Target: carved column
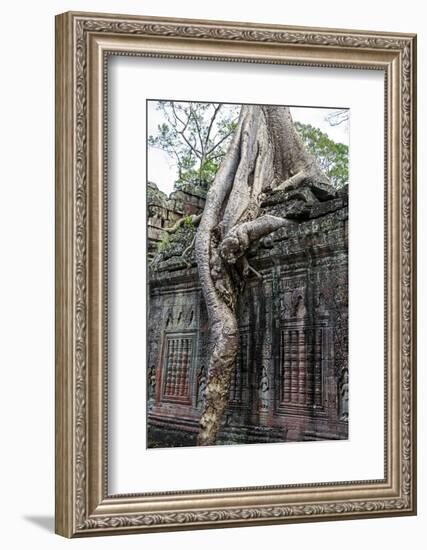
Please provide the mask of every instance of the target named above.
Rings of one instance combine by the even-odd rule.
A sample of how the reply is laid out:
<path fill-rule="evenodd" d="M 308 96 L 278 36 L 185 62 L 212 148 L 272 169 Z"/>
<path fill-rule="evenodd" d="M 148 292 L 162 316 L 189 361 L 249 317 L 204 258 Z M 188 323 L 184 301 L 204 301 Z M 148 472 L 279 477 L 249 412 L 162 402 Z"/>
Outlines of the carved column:
<path fill-rule="evenodd" d="M 290 401 L 290 382 L 291 378 L 290 363 L 290 353 L 287 353 L 286 348 L 286 343 L 289 342 L 290 336 L 290 331 L 286 331 L 284 328 L 281 333 L 281 368 L 281 386 L 282 390 L 281 395 L 281 402 L 286 401 Z"/>
<path fill-rule="evenodd" d="M 303 324 L 299 330 L 299 340 L 298 344 L 299 360 L 299 386 L 298 390 L 299 396 L 299 404 L 306 404 L 307 399 L 306 386 L 307 377 L 306 372 L 307 368 L 306 351 L 306 344 L 305 329 Z"/>
<path fill-rule="evenodd" d="M 173 338 L 168 340 L 167 351 L 166 377 L 165 389 L 164 391 L 165 395 L 169 395 L 171 393 L 172 387 L 173 362 L 174 352 L 174 342 Z"/>
<path fill-rule="evenodd" d="M 293 331 L 289 330 L 284 331 L 283 351 L 285 358 L 284 364 L 285 396 L 285 401 L 291 402 L 292 391 L 291 387 L 292 383 L 292 332 Z"/>
<path fill-rule="evenodd" d="M 291 362 L 291 402 L 295 404 L 298 400 L 298 376 L 299 372 L 298 357 L 298 330 L 290 330 L 290 334 L 293 334 L 290 342 Z"/>
<path fill-rule="evenodd" d="M 315 328 L 315 334 L 314 357 L 314 403 L 316 407 L 322 406 L 322 371 L 321 367 L 322 363 L 322 328 Z"/>
<path fill-rule="evenodd" d="M 186 345 L 185 366 L 185 372 L 183 388 L 183 395 L 187 396 L 189 392 L 189 382 L 190 368 L 192 352 L 192 349 L 190 345 L 190 340 L 186 338 Z"/>
<path fill-rule="evenodd" d="M 181 338 L 181 345 L 180 368 L 180 373 L 179 384 L 177 390 L 177 395 L 182 396 L 184 395 L 184 389 L 187 370 L 188 366 L 187 361 L 187 338 Z"/>

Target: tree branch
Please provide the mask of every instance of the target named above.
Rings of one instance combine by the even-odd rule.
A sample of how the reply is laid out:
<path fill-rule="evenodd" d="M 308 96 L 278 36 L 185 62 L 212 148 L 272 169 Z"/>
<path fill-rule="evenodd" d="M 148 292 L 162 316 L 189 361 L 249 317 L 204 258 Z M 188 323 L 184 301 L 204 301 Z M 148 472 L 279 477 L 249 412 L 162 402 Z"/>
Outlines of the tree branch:
<path fill-rule="evenodd" d="M 208 156 L 209 155 L 222 143 L 229 137 L 232 135 L 233 135 L 234 130 L 232 130 L 226 135 L 209 150 L 206 155 Z"/>
<path fill-rule="evenodd" d="M 193 144 L 189 141 L 184 133 L 188 125 L 189 117 L 186 124 L 177 116 L 175 108 L 174 103 L 175 102 L 171 102 L 171 105 L 175 118 L 185 127 L 181 130 L 178 129 L 177 124 L 175 127 L 176 132 L 181 135 L 186 144 L 187 144 L 197 157 L 200 158 L 202 157 L 202 153 L 195 147 L 195 144 Z"/>
<path fill-rule="evenodd" d="M 220 110 L 222 106 L 222 104 L 218 104 L 218 105 L 215 109 L 208 128 L 206 136 L 205 145 L 205 149 L 207 149 L 211 132 L 213 125 L 218 113 Z"/>
<path fill-rule="evenodd" d="M 203 139 L 202 136 L 201 129 L 196 116 L 192 107 L 192 104 L 190 104 L 190 116 L 192 116 L 195 123 L 196 129 L 199 139 L 200 143 L 200 147 L 202 156 L 204 156 L 205 152 Z"/>

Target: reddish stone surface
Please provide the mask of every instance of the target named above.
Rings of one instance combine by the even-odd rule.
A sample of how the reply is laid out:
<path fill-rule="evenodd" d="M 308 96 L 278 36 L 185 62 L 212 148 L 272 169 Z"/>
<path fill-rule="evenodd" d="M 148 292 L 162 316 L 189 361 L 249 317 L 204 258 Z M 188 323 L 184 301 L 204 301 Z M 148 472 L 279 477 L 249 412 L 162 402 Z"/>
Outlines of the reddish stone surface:
<path fill-rule="evenodd" d="M 312 218 L 302 222 L 293 230 L 278 230 L 252 250 L 249 259 L 252 266 L 262 274 L 262 280 L 255 277 L 248 280 L 239 303 L 240 348 L 230 392 L 230 401 L 219 436 L 218 444 L 225 444 L 344 439 L 348 437 L 348 224 L 347 194 L 343 191 L 338 198 L 321 204 L 312 214 Z M 150 276 L 150 301 L 147 358 L 148 445 L 152 447 L 195 445 L 205 385 L 208 353 L 207 317 L 195 266 L 190 257 L 190 267 L 181 259 L 180 252 L 186 247 L 185 242 L 164 255 Z"/>

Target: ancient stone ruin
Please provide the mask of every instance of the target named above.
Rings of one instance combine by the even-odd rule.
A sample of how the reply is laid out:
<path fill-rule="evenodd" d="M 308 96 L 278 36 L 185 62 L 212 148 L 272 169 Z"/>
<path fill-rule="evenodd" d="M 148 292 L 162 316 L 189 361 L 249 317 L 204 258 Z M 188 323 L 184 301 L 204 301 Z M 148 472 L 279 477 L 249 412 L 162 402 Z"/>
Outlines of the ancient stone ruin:
<path fill-rule="evenodd" d="M 332 199 L 315 204 L 294 227 L 280 229 L 253 245 L 248 256 L 251 266 L 263 276 L 249 278 L 239 302 L 238 311 L 240 345 L 236 368 L 230 391 L 230 402 L 224 416 L 217 444 L 255 443 L 346 439 L 348 435 L 348 193 L 346 186 Z M 196 229 L 190 223 L 183 226 L 158 253 L 159 244 L 165 236 L 164 228 L 169 227 L 185 214 L 196 214 L 203 210 L 203 198 L 184 191 L 176 192 L 169 198 L 151 184 L 148 193 L 149 222 L 148 227 L 150 266 L 147 365 L 148 447 L 196 445 L 207 375 L 207 341 L 208 321 L 192 248 L 188 251 Z M 278 191 L 265 198 L 262 212 L 280 216 L 288 206 L 286 193 Z"/>
<path fill-rule="evenodd" d="M 182 190 L 174 191 L 169 197 L 163 192 L 158 187 L 154 182 L 148 182 L 147 187 L 147 203 L 148 221 L 147 225 L 148 239 L 148 257 L 151 261 L 158 251 L 159 245 L 166 237 L 165 228 L 171 227 L 180 219 L 187 215 L 198 214 L 203 210 L 205 201 L 199 190 L 195 187 L 187 187 Z"/>

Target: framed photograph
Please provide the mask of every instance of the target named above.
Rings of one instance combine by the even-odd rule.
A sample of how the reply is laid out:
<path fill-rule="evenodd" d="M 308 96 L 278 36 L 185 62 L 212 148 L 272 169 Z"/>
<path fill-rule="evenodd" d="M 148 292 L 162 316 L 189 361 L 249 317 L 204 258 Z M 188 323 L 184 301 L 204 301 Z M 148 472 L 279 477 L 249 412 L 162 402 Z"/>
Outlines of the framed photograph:
<path fill-rule="evenodd" d="M 415 318 L 416 267 L 415 198 L 416 36 L 411 34 L 309 28 L 70 12 L 56 17 L 56 533 L 68 537 L 406 515 L 416 514 Z"/>

